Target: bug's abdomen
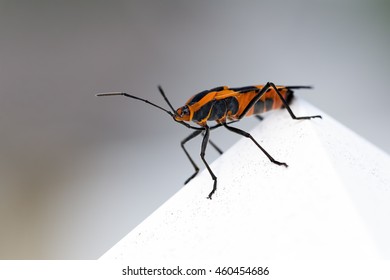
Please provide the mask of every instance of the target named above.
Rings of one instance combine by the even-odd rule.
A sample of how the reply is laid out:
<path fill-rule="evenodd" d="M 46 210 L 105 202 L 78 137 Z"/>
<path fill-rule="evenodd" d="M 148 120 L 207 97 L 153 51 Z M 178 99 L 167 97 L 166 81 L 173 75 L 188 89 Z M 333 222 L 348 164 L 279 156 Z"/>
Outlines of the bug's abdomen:
<path fill-rule="evenodd" d="M 284 108 L 283 102 L 282 101 L 275 91 L 276 90 L 270 89 L 272 90 L 267 91 L 254 105 L 248 112 L 246 115 L 247 116 L 260 114 L 273 110 Z M 281 94 L 287 102 L 288 104 L 292 101 L 293 94 L 292 90 L 289 89 L 284 87 L 278 87 L 278 89 Z"/>
<path fill-rule="evenodd" d="M 229 97 L 222 100 L 216 100 L 211 112 L 210 117 L 210 121 L 220 120 L 225 118 L 229 115 L 238 113 L 239 104 L 236 98 L 234 97 Z"/>

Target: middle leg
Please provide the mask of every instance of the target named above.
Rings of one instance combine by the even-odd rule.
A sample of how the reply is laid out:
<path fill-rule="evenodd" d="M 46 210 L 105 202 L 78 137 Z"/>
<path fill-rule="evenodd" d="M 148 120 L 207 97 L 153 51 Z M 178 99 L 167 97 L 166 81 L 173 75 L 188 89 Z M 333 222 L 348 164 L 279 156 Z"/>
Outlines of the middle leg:
<path fill-rule="evenodd" d="M 229 126 L 228 126 L 225 122 L 224 127 L 233 132 L 248 138 L 252 140 L 257 146 L 268 158 L 271 162 L 278 165 L 282 165 L 286 167 L 288 167 L 288 165 L 286 163 L 277 161 L 262 147 L 261 146 L 250 134 L 238 128 Z"/>

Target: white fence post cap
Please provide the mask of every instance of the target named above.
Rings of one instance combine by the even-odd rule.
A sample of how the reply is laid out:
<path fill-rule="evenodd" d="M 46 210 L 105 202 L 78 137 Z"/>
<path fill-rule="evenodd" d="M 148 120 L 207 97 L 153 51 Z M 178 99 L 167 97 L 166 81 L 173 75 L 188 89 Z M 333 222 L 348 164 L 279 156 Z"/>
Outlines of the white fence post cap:
<path fill-rule="evenodd" d="M 204 170 L 101 257 L 101 259 L 168 259 L 173 260 L 220 259 L 365 259 L 390 258 L 390 157 L 318 109 L 297 97 L 291 107 L 297 116 L 322 114 L 323 119 L 293 121 L 286 110 L 273 111 L 250 133 L 276 160 L 288 163 L 288 168 L 272 164 L 260 150 L 247 138 L 242 138 L 211 165 L 218 179 L 218 188 L 212 200 L 206 198 L 212 188 L 212 180 L 208 172 Z"/>

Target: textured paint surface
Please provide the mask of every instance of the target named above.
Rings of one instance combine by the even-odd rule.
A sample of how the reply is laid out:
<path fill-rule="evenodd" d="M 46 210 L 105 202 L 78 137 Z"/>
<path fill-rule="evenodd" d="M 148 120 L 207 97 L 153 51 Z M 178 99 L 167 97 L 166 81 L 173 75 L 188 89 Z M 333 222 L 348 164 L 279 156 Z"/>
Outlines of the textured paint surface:
<path fill-rule="evenodd" d="M 212 185 L 207 171 L 202 173 L 182 189 L 104 255 L 101 259 L 175 259 L 179 260 L 264 259 L 308 259 L 312 260 L 327 259 L 375 259 L 390 258 L 390 243 L 388 239 L 390 228 L 388 217 L 390 213 L 390 176 L 388 172 L 390 165 L 390 158 L 369 143 L 338 123 L 318 109 L 298 100 L 294 107 L 298 116 L 315 112 L 323 114 L 323 119 L 295 121 L 282 112 L 277 112 L 274 118 L 265 120 L 251 132 L 256 139 L 260 139 L 265 146 L 272 146 L 272 153 L 276 159 L 287 161 L 289 169 L 272 165 L 248 139 L 242 139 L 211 165 L 219 177 L 219 187 L 212 201 L 205 199 Z M 354 177 L 349 174 L 360 174 Z"/>
<path fill-rule="evenodd" d="M 182 187 L 183 183 L 194 171 L 180 147 L 180 143 L 191 131 L 173 122 L 166 114 L 140 103 L 123 98 L 104 99 L 94 97 L 97 92 L 125 91 L 165 106 L 156 86 L 161 84 L 175 108 L 182 106 L 194 93 L 219 85 L 244 86 L 271 81 L 277 84 L 314 86 L 314 90 L 296 91 L 297 95 L 304 98 L 385 151 L 390 152 L 389 109 L 388 79 L 390 71 L 390 2 L 380 0 L 276 1 L 206 1 L 146 0 L 20 1 L 2 0 L 0 4 L 0 220 L 0 258 L 32 259 L 96 259 Z M 212 131 L 210 138 L 225 151 L 240 138 L 222 128 Z M 188 150 L 202 169 L 199 138 L 188 143 Z M 286 143 L 273 140 L 264 145 L 276 157 Z M 238 127 L 249 131 L 259 122 L 255 119 L 245 118 Z M 205 158 L 211 163 L 219 155 L 209 147 Z M 275 113 L 288 116 L 286 110 L 265 115 L 271 119 Z"/>

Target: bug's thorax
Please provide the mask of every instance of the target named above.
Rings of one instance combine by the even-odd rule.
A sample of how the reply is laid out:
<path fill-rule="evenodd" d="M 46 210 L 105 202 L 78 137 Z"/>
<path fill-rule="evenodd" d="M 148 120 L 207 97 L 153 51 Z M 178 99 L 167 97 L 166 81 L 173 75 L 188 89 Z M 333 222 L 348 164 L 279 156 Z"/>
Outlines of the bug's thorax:
<path fill-rule="evenodd" d="M 232 114 L 236 113 L 238 109 L 238 105 L 237 100 L 233 97 L 229 96 L 225 96 L 226 92 L 228 95 L 231 91 L 222 87 L 221 86 L 221 91 L 205 91 L 198 94 L 194 96 L 187 101 L 186 105 L 176 110 L 175 115 L 175 120 L 182 121 L 191 121 L 201 126 L 206 126 L 208 121 L 214 121 L 218 123 L 222 123 L 226 121 L 226 118 L 230 118 Z"/>
<path fill-rule="evenodd" d="M 206 104 L 210 105 L 213 100 L 215 96 L 216 92 L 204 91 L 202 92 L 197 94 L 193 96 L 187 101 L 185 105 L 177 109 L 175 113 L 174 117 L 176 121 L 193 121 L 198 124 L 202 126 L 203 126 L 207 123 L 205 121 L 201 122 L 200 121 L 197 116 L 199 111 L 204 111 L 208 109 L 204 107 Z"/>

